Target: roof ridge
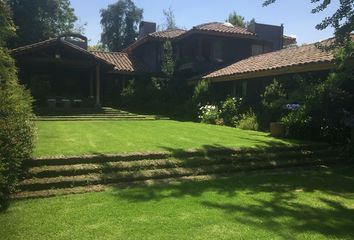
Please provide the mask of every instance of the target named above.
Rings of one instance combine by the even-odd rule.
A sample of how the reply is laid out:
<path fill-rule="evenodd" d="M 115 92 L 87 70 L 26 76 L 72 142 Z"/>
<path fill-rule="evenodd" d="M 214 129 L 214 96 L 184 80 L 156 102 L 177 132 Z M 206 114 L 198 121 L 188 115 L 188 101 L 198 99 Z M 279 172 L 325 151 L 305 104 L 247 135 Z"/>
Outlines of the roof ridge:
<path fill-rule="evenodd" d="M 115 54 L 126 54 L 128 53 L 122 52 L 115 52 L 109 51 L 95 50 L 89 50 L 89 52 L 94 53 L 100 53 Z"/>
<path fill-rule="evenodd" d="M 10 49 L 11 53 L 13 50 L 14 52 L 20 50 L 24 48 L 27 48 L 39 45 L 53 41 L 53 42 L 55 41 L 59 41 L 59 39 L 57 38 L 51 38 L 38 42 L 29 44 L 17 47 L 13 49 Z"/>
<path fill-rule="evenodd" d="M 198 25 L 193 26 L 192 29 L 197 28 L 199 28 L 207 25 L 214 24 L 219 24 L 222 22 L 218 22 L 214 21 L 214 22 L 203 23 Z"/>

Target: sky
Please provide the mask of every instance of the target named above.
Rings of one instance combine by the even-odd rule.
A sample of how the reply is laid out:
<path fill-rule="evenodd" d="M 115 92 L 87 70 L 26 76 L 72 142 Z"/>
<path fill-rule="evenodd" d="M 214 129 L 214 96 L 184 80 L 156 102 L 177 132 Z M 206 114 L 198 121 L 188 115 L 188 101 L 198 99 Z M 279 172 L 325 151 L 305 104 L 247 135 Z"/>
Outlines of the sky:
<path fill-rule="evenodd" d="M 315 29 L 316 24 L 320 23 L 326 16 L 330 16 L 339 6 L 338 0 L 333 1 L 330 7 L 323 12 L 316 14 L 311 14 L 311 9 L 317 5 L 309 0 L 279 0 L 273 5 L 266 7 L 262 7 L 263 0 L 133 0 L 137 7 L 144 9 L 144 20 L 155 22 L 160 25 L 164 23 L 163 9 L 173 8 L 177 25 L 182 28 L 189 29 L 196 25 L 209 22 L 224 22 L 227 18 L 230 12 L 235 11 L 240 15 L 244 16 L 246 20 L 250 20 L 255 17 L 256 22 L 261 23 L 276 25 L 284 24 L 284 34 L 297 36 L 298 44 L 311 43 L 325 39 L 333 36 L 333 29 L 328 29 L 321 31 Z M 100 24 L 100 9 L 106 8 L 110 4 L 114 3 L 118 0 L 71 0 L 72 7 L 75 9 L 75 13 L 79 19 L 79 24 L 87 24 L 85 28 L 85 35 L 88 37 L 90 45 L 94 45 L 99 41 L 102 30 Z"/>

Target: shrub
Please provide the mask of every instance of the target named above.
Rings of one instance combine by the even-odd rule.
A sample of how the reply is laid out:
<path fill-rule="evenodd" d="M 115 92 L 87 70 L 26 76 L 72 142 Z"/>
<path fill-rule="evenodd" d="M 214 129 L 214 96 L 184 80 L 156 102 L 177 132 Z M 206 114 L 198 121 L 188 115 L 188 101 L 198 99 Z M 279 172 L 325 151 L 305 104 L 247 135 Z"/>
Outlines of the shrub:
<path fill-rule="evenodd" d="M 200 107 L 201 114 L 199 115 L 199 119 L 200 117 L 202 123 L 215 124 L 216 124 L 216 122 L 219 117 L 219 111 L 217 106 L 213 105 L 207 105 Z"/>
<path fill-rule="evenodd" d="M 264 113 L 262 117 L 263 119 L 264 125 L 269 125 L 270 122 L 279 121 L 283 114 L 284 110 L 284 106 L 285 106 L 287 102 L 286 97 L 286 92 L 284 88 L 280 82 L 275 79 L 274 78 L 273 82 L 266 87 L 264 92 L 261 97 L 262 97 L 262 102 Z"/>
<path fill-rule="evenodd" d="M 221 112 L 220 116 L 223 118 L 224 122 L 225 125 L 230 126 L 235 126 L 235 124 L 239 121 L 241 117 L 241 113 L 240 109 L 242 102 L 242 98 L 237 99 L 235 98 L 228 97 L 225 101 L 221 103 Z"/>
<path fill-rule="evenodd" d="M 209 89 L 210 84 L 208 81 L 204 80 L 201 80 L 196 86 L 194 90 L 194 93 L 192 97 L 193 102 L 197 105 L 202 106 L 208 104 L 211 99 L 211 95 Z"/>
<path fill-rule="evenodd" d="M 258 123 L 256 114 L 252 111 L 246 112 L 248 113 L 243 114 L 240 120 L 236 126 L 237 127 L 244 130 L 251 130 L 258 131 L 259 129 L 259 125 Z"/>
<path fill-rule="evenodd" d="M 33 147 L 33 143 L 34 127 L 31 121 L 32 117 L 32 99 L 28 91 L 25 90 L 24 87 L 18 84 L 16 70 L 14 62 L 5 49 L 0 47 L 0 210 L 4 210 L 8 207 L 10 194 L 14 191 L 17 180 L 22 173 L 22 161 L 30 157 Z"/>

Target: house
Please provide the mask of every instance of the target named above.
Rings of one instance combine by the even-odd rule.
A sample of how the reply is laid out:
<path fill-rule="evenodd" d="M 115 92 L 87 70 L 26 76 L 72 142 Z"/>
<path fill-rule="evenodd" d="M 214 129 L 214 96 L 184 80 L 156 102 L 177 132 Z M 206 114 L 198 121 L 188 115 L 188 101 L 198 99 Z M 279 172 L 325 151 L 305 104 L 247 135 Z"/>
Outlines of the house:
<path fill-rule="evenodd" d="M 139 37 L 135 42 L 120 52 L 108 52 L 88 51 L 87 40 L 84 36 L 72 34 L 63 35 L 56 38 L 14 49 L 11 52 L 16 61 L 19 68 L 21 82 L 31 89 L 39 104 L 60 106 L 77 105 L 82 107 L 106 105 L 114 104 L 114 98 L 119 98 L 122 89 L 126 86 L 127 80 L 134 79 L 143 81 L 145 77 L 161 76 L 161 54 L 165 40 L 171 41 L 173 48 L 173 53 L 176 63 L 176 73 L 179 81 L 187 81 L 192 85 L 201 79 L 208 79 L 225 95 L 235 95 L 258 94 L 266 82 L 259 79 L 292 73 L 305 72 L 328 71 L 334 67 L 332 53 L 320 51 L 314 44 L 297 47 L 288 47 L 296 43 L 296 39 L 283 34 L 284 30 L 283 26 L 266 25 L 253 22 L 246 28 L 236 27 L 229 23 L 219 23 L 215 22 L 198 25 L 189 30 L 175 29 L 156 32 L 156 23 L 142 22 L 140 26 Z"/>

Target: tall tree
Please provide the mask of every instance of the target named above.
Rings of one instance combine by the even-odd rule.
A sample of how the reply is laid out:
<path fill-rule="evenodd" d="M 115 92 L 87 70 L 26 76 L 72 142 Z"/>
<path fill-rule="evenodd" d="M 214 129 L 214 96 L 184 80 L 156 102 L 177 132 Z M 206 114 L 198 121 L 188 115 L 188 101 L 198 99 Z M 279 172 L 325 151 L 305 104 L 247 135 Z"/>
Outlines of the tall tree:
<path fill-rule="evenodd" d="M 74 25 L 77 19 L 74 13 L 74 9 L 70 7 L 70 0 L 35 0 L 37 1 L 29 0 L 6 0 L 12 10 L 13 20 L 17 28 L 17 39 L 11 39 L 10 46 L 11 47 L 34 43 L 43 40 L 56 36 L 60 34 L 70 32 L 74 29 Z"/>
<path fill-rule="evenodd" d="M 164 25 L 165 29 L 169 30 L 172 29 L 176 29 L 177 27 L 176 23 L 175 18 L 174 12 L 171 6 L 167 9 L 164 9 L 163 12 L 163 14 L 165 18 L 165 23 Z"/>
<path fill-rule="evenodd" d="M 243 28 L 247 26 L 248 23 L 247 22 L 243 16 L 239 15 L 234 11 L 231 14 L 230 12 L 228 19 L 226 21 L 234 25 L 234 26 L 243 27 Z"/>
<path fill-rule="evenodd" d="M 351 44 L 351 34 L 354 30 L 354 0 L 340 0 L 338 9 L 330 16 L 324 18 L 321 23 L 316 25 L 316 29 L 323 30 L 329 27 L 333 27 L 335 30 L 336 43 L 334 44 L 337 46 L 345 46 Z M 326 10 L 334 1 L 330 0 L 311 0 L 311 3 L 319 4 L 310 11 L 314 14 L 322 12 Z M 263 2 L 263 6 L 267 6 L 277 1 L 278 0 L 267 0 Z"/>
<path fill-rule="evenodd" d="M 119 51 L 135 41 L 138 35 L 138 26 L 143 17 L 143 9 L 139 8 L 130 0 L 120 0 L 114 4 L 109 5 L 106 9 L 101 9 L 101 24 L 103 29 L 103 33 L 101 35 L 101 41 L 104 47 L 108 48 L 111 51 Z"/>

